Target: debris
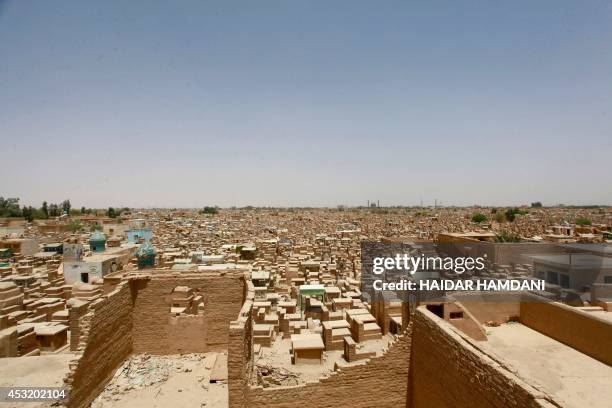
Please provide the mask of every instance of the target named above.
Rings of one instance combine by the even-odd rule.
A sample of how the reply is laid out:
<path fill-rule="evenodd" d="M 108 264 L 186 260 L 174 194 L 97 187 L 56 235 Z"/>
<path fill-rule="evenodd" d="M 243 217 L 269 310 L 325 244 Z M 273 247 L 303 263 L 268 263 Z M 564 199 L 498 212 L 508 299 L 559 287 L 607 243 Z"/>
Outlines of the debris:
<path fill-rule="evenodd" d="M 132 355 L 124 363 L 116 372 L 112 382 L 108 385 L 100 396 L 102 399 L 119 401 L 121 399 L 121 395 L 130 391 L 156 385 L 157 389 L 156 396 L 161 392 L 161 385 L 166 382 L 172 373 L 188 373 L 193 371 L 193 368 L 184 366 L 189 362 L 197 362 L 202 361 L 203 356 L 195 354 L 183 354 L 178 358 L 170 356 L 152 356 L 148 354 Z M 201 382 L 205 377 L 199 377 Z M 178 393 L 184 390 L 179 388 Z"/>
<path fill-rule="evenodd" d="M 227 359 L 227 355 L 219 354 L 215 362 L 210 375 L 210 383 L 214 383 L 222 381 L 227 379 L 228 377 Z"/>
<path fill-rule="evenodd" d="M 258 362 L 256 365 L 257 378 L 258 384 L 264 387 L 269 387 L 275 385 L 288 386 L 300 384 L 300 376 L 284 368 L 274 367 L 266 363 Z"/>

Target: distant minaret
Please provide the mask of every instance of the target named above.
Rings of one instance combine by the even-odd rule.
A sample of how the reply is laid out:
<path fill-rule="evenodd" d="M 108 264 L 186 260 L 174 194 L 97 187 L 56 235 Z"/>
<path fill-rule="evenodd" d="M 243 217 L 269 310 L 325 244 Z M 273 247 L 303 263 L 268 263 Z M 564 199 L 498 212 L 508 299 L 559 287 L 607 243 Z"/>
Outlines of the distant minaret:
<path fill-rule="evenodd" d="M 434 209 L 437 209 L 437 199 L 435 199 Z"/>
<path fill-rule="evenodd" d="M 367 202 L 367 206 L 369 209 L 370 205 L 370 202 L 368 198 Z"/>
<path fill-rule="evenodd" d="M 377 207 L 380 207 L 380 204 L 378 199 L 377 202 Z"/>

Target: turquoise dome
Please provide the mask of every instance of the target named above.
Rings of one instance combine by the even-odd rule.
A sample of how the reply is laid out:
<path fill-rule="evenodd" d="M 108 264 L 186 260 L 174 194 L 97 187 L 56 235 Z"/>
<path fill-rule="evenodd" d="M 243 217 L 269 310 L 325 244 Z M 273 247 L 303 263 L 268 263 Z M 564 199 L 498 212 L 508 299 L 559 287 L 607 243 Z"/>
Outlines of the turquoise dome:
<path fill-rule="evenodd" d="M 156 255 L 156 251 L 154 247 L 148 242 L 145 242 L 145 243 L 141 245 L 137 252 L 137 256 L 141 257 L 142 256 L 154 256 Z"/>
<path fill-rule="evenodd" d="M 152 267 L 155 265 L 156 251 L 154 247 L 148 242 L 141 245 L 136 254 L 137 256 L 139 270 L 140 269 L 148 267 Z"/>
<path fill-rule="evenodd" d="M 93 232 L 89 239 L 90 249 L 95 252 L 102 252 L 105 250 L 106 242 L 106 236 L 102 233 L 100 231 L 96 231 L 94 232 Z"/>
<path fill-rule="evenodd" d="M 95 242 L 106 242 L 106 237 L 103 233 L 99 231 L 94 231 L 90 237 L 89 241 L 90 243 Z"/>

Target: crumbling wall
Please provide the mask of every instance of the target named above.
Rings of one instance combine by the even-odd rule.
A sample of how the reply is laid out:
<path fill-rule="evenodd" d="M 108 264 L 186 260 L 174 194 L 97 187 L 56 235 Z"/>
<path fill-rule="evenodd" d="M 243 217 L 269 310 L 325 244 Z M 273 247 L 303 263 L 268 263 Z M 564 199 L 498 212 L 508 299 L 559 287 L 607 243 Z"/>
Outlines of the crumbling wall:
<path fill-rule="evenodd" d="M 483 352 L 465 335 L 440 318 L 423 307 L 418 307 L 413 319 L 411 355 L 407 406 L 411 408 L 428 407 L 506 407 L 510 406 L 527 407 L 538 407 L 555 405 L 551 398 L 522 381 L 499 362 L 494 360 Z"/>
<path fill-rule="evenodd" d="M 599 318 L 586 312 L 559 303 L 534 300 L 524 300 L 520 306 L 520 322 L 525 325 L 543 334 L 569 346 L 606 364 L 612 365 L 612 324 L 608 321 Z"/>
<path fill-rule="evenodd" d="M 83 407 L 88 405 L 100 392 L 126 357 L 132 352 L 132 295 L 129 283 L 118 284 L 117 289 L 108 295 L 93 302 L 89 305 L 89 311 L 81 317 L 79 324 L 80 328 L 80 338 L 77 351 L 81 355 L 71 362 L 69 375 L 64 379 L 69 390 L 68 407 Z"/>
<path fill-rule="evenodd" d="M 70 392 L 69 407 L 86 407 L 101 391 L 124 360 L 133 352 L 139 353 L 166 354 L 185 352 L 221 351 L 227 348 L 229 333 L 229 322 L 235 318 L 243 302 L 243 272 L 222 273 L 174 274 L 143 275 L 117 285 L 114 291 L 88 304 L 76 302 L 70 314 L 72 348 L 81 355 L 70 363 L 70 372 L 64 381 Z M 166 298 L 176 286 L 189 286 L 203 293 L 204 315 L 173 316 Z"/>
<path fill-rule="evenodd" d="M 265 407 L 286 408 L 295 407 L 296 401 L 302 401 L 309 405 L 323 408 L 350 407 L 386 407 L 393 408 L 406 406 L 410 348 L 410 326 L 406 333 L 390 346 L 389 350 L 382 356 L 367 360 L 364 364 L 342 368 L 315 383 L 310 383 L 304 386 L 270 388 L 256 387 L 251 387 L 247 389 L 246 407 Z M 237 407 L 230 404 L 230 408 Z"/>
<path fill-rule="evenodd" d="M 490 294 L 484 294 L 477 293 L 466 292 L 462 293 L 457 293 L 453 294 L 453 298 L 460 302 L 461 306 L 473 316 L 479 323 L 484 324 L 491 321 L 501 323 L 506 323 L 507 321 L 517 319 L 520 313 L 520 296 L 516 294 L 502 294 L 498 293 Z"/>
<path fill-rule="evenodd" d="M 267 388 L 250 386 L 249 379 L 252 368 L 251 307 L 254 292 L 250 291 L 237 320 L 230 324 L 230 341 L 228 347 L 228 387 L 230 408 L 274 407 L 278 408 L 293 407 L 302 402 L 315 407 L 337 407 L 341 406 L 362 407 L 405 407 L 406 403 L 410 349 L 410 329 L 392 345 L 385 355 L 373 358 L 360 365 L 342 368 L 316 383 L 311 383 L 303 386 Z"/>
<path fill-rule="evenodd" d="M 152 274 L 148 280 L 141 280 L 135 283 L 134 322 L 134 353 L 169 354 L 180 351 L 185 353 L 213 351 L 224 351 L 228 345 L 229 322 L 235 319 L 242 305 L 243 297 L 243 272 L 229 271 L 209 273 L 174 273 Z M 202 294 L 204 305 L 203 316 L 193 328 L 181 324 L 177 325 L 177 320 L 171 315 L 168 297 L 177 286 L 187 286 Z M 183 340 L 177 337 L 184 336 Z"/>
<path fill-rule="evenodd" d="M 228 395 L 230 407 L 246 407 L 246 403 L 248 395 L 248 388 L 249 378 L 252 368 L 253 355 L 252 332 L 252 306 L 254 298 L 254 291 L 252 282 L 247 278 L 245 286 L 245 299 L 237 320 L 230 323 L 229 332 L 228 355 Z"/>

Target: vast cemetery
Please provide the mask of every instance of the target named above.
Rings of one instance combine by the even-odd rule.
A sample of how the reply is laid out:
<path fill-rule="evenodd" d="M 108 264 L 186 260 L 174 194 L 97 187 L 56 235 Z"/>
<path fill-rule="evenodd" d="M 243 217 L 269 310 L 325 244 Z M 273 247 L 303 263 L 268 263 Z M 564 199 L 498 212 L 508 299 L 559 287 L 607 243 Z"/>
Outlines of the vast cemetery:
<path fill-rule="evenodd" d="M 60 403 L 72 406 L 116 407 L 125 406 L 225 406 L 238 407 L 291 406 L 300 398 L 314 406 L 457 406 L 478 394 L 492 406 L 580 406 L 581 400 L 600 407 L 610 401 L 612 317 L 612 209 L 526 206 L 518 208 L 387 208 L 368 202 L 368 206 L 353 208 L 206 208 L 202 210 L 141 209 L 68 214 L 29 222 L 22 218 L 3 218 L 0 227 L 0 386 L 52 386 L 66 388 L 69 396 Z M 489 279 L 545 279 L 547 283 L 544 303 L 517 301 L 491 302 L 463 293 L 449 294 L 437 302 L 410 301 L 400 295 L 377 299 L 363 295 L 361 286 L 363 242 L 402 243 L 419 252 L 435 252 L 439 243 L 473 243 L 488 255 L 486 267 L 479 276 Z M 584 285 L 578 276 L 593 270 L 595 283 Z M 529 341 L 520 353 L 511 346 L 519 338 Z M 574 335 L 569 327 L 575 327 L 584 337 Z M 548 369 L 529 369 L 535 363 Z"/>

